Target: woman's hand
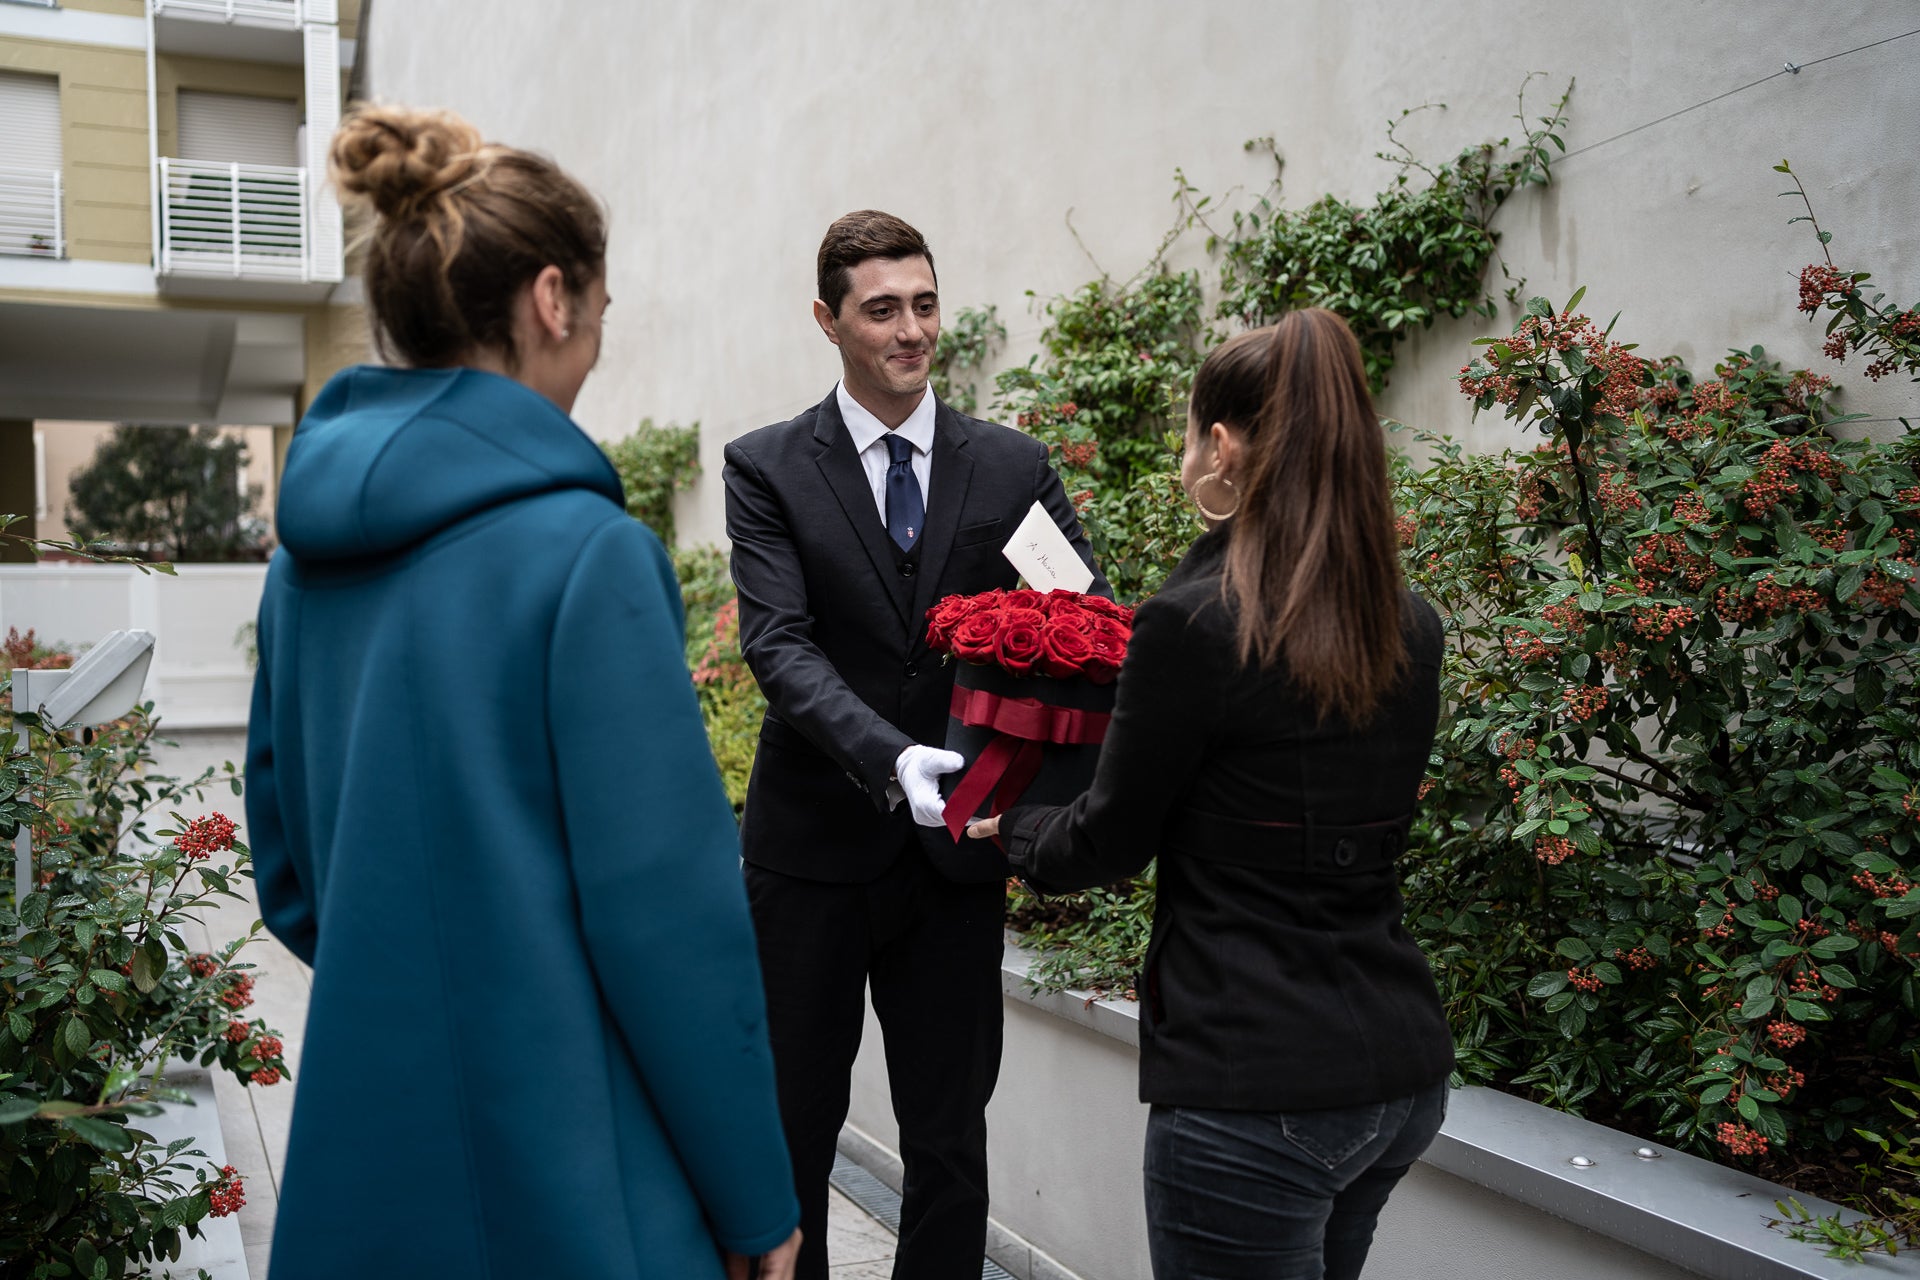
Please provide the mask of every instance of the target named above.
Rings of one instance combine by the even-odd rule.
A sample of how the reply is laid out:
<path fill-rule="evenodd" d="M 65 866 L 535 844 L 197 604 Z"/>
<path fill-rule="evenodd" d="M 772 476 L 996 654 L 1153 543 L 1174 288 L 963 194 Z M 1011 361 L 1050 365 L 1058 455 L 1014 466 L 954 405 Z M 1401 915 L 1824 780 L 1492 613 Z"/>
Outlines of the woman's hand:
<path fill-rule="evenodd" d="M 755 1259 L 732 1253 L 724 1253 L 727 1280 L 793 1280 L 802 1237 L 801 1232 L 797 1227 L 788 1239 L 773 1250 Z M 757 1271 L 752 1265 L 755 1261 L 759 1262 Z"/>
<path fill-rule="evenodd" d="M 993 838 L 998 836 L 1000 829 L 1000 817 L 996 815 L 987 819 L 971 822 L 967 827 L 968 838 L 979 839 Z"/>

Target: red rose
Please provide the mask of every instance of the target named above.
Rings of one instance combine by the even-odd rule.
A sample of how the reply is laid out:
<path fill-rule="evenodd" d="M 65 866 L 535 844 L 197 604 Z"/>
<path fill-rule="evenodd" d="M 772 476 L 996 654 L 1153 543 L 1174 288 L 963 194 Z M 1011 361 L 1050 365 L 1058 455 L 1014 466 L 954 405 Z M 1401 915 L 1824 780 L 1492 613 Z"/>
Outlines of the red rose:
<path fill-rule="evenodd" d="M 1027 621 L 1001 625 L 996 642 L 995 655 L 1000 665 L 1015 676 L 1032 675 L 1041 658 L 1043 650 L 1041 626 Z"/>
<path fill-rule="evenodd" d="M 1042 674 L 1057 678 L 1069 678 L 1085 674 L 1094 654 L 1092 638 L 1088 630 L 1072 620 L 1055 614 L 1041 631 L 1042 653 L 1040 667 Z"/>
<path fill-rule="evenodd" d="M 958 626 L 979 607 L 976 599 L 959 595 L 951 595 L 944 598 L 927 611 L 927 643 L 930 649 L 941 652 L 948 652 L 952 637 Z"/>
<path fill-rule="evenodd" d="M 1116 677 L 1124 661 L 1130 630 L 1112 618 L 1098 618 L 1089 635 L 1091 654 L 1085 673 L 1094 684 L 1111 683 Z"/>
<path fill-rule="evenodd" d="M 1083 631 L 1090 631 L 1098 616 L 1080 605 L 1077 597 L 1064 597 L 1055 600 L 1050 607 L 1047 615 L 1049 622 L 1058 620 L 1068 623 Z"/>
<path fill-rule="evenodd" d="M 1013 626 L 1028 627 L 1038 630 L 1047 622 L 1047 615 L 1039 609 L 1015 606 L 1008 603 L 993 613 L 1003 630 Z"/>
<path fill-rule="evenodd" d="M 997 639 L 1000 631 L 999 621 L 989 611 L 978 611 L 965 618 L 956 628 L 949 641 L 951 655 L 959 659 L 976 662 L 988 662 L 994 659 Z"/>
<path fill-rule="evenodd" d="M 1097 615 L 1130 625 L 1132 620 L 1132 610 L 1103 597 L 1086 594 L 1079 599 L 1078 604 L 1084 609 Z"/>
<path fill-rule="evenodd" d="M 1032 609 L 1044 612 L 1047 606 L 1048 594 L 1030 589 L 1019 589 L 1005 592 L 999 603 L 1002 607 Z"/>

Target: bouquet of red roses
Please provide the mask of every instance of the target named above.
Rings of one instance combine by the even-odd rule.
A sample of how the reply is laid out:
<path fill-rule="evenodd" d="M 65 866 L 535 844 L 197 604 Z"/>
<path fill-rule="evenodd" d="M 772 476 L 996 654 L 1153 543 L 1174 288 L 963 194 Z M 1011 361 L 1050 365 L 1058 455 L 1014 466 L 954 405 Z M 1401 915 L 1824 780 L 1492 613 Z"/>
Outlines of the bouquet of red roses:
<path fill-rule="evenodd" d="M 1017 803 L 1067 803 L 1087 789 L 1112 710 L 1114 687 L 1131 632 L 1132 611 L 1102 597 L 1062 591 L 996 590 L 977 595 L 945 597 L 928 611 L 928 648 L 958 661 L 946 746 L 967 758 L 967 768 L 947 778 L 946 826 L 957 841 L 969 819 L 997 815 Z"/>

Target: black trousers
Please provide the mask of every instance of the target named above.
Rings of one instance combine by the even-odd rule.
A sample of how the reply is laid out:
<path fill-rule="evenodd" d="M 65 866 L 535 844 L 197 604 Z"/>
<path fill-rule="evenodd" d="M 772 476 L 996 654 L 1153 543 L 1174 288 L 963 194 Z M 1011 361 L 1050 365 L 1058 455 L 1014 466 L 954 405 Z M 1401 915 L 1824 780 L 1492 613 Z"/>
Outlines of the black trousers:
<path fill-rule="evenodd" d="M 827 1180 L 849 1104 L 850 1072 L 862 1035 L 866 987 L 882 1029 L 892 1099 L 905 1169 L 895 1280 L 978 1280 L 984 1252 L 988 1203 L 985 1110 L 997 1078 L 1002 1042 L 1000 966 L 1005 898 L 1003 883 L 956 884 L 937 874 L 917 846 L 908 847 L 881 878 L 865 884 L 818 883 L 749 864 L 743 869 L 760 951 L 781 1112 L 803 1214 L 798 1280 L 827 1280 Z"/>

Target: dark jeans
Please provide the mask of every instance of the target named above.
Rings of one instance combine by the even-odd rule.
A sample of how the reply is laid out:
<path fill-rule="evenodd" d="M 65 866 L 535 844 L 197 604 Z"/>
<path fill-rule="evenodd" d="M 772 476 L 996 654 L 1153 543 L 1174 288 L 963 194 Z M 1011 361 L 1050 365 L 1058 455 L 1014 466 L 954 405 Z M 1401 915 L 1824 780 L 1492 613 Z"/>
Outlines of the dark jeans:
<path fill-rule="evenodd" d="M 1379 1215 L 1393 1188 L 1438 1132 L 1447 1107 L 1445 1081 L 1411 1096 L 1357 1107 L 1295 1112 L 1245 1112 L 1154 1106 L 1149 1119 L 1144 1168 L 1151 1259 L 1155 1280 L 1352 1280 L 1361 1274 Z"/>
<path fill-rule="evenodd" d="M 1002 1039 L 1001 957 L 1005 883 L 959 884 L 944 879 L 914 845 L 878 879 L 865 885 L 815 882 L 748 864 L 744 872 L 760 953 L 779 1100 L 799 1197 L 804 1238 L 797 1271 L 798 1280 L 826 1280 L 828 1179 L 850 1096 L 850 1071 L 861 1040 L 868 990 L 881 1028 L 905 1174 L 895 1280 L 978 1280 L 984 1255 L 988 1204 L 985 1109 L 997 1079 Z"/>

